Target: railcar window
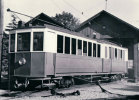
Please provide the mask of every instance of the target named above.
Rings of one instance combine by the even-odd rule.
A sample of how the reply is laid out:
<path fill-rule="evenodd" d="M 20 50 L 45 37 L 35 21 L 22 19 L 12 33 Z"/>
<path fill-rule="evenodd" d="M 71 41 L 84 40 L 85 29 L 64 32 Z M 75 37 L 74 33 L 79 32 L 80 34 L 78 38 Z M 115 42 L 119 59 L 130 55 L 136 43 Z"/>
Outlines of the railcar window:
<path fill-rule="evenodd" d="M 82 55 L 82 40 L 78 40 L 78 55 Z"/>
<path fill-rule="evenodd" d="M 69 37 L 65 37 L 65 52 L 66 54 L 70 54 L 70 38 Z"/>
<path fill-rule="evenodd" d="M 63 53 L 63 36 L 59 35 L 57 37 L 57 52 L 59 53 Z"/>
<path fill-rule="evenodd" d="M 11 34 L 10 37 L 10 52 L 14 52 L 15 48 L 15 34 Z"/>
<path fill-rule="evenodd" d="M 122 50 L 120 50 L 121 54 L 120 52 L 121 55 L 120 56 L 122 60 Z"/>
<path fill-rule="evenodd" d="M 90 42 L 88 42 L 88 56 L 92 56 L 92 43 Z"/>
<path fill-rule="evenodd" d="M 76 54 L 76 39 L 72 38 L 72 54 Z"/>
<path fill-rule="evenodd" d="M 17 51 L 30 51 L 30 32 L 25 32 L 27 33 L 18 33 L 17 36 Z"/>
<path fill-rule="evenodd" d="M 115 48 L 115 58 L 117 58 L 117 48 Z"/>
<path fill-rule="evenodd" d="M 122 58 L 120 57 L 121 55 L 120 49 L 118 49 L 118 59 Z"/>
<path fill-rule="evenodd" d="M 100 50 L 101 52 L 101 47 L 99 43 L 97 46 L 97 57 L 100 57 L 101 53 Z"/>
<path fill-rule="evenodd" d="M 105 58 L 107 58 L 107 47 L 105 47 Z"/>
<path fill-rule="evenodd" d="M 97 44 L 93 43 L 93 57 L 96 57 L 96 45 Z"/>
<path fill-rule="evenodd" d="M 87 42 L 85 41 L 83 41 L 83 51 L 84 55 L 88 56 L 87 55 Z"/>
<path fill-rule="evenodd" d="M 34 35 L 33 40 L 33 50 L 36 51 L 43 51 L 43 34 L 45 33 L 41 32 L 34 32 L 33 37 Z"/>
<path fill-rule="evenodd" d="M 114 51 L 115 50 L 112 46 L 111 49 L 111 57 L 113 60 L 115 56 Z"/>
<path fill-rule="evenodd" d="M 112 58 L 111 51 L 112 53 L 111 48 L 111 47 L 109 47 L 109 58 Z"/>
<path fill-rule="evenodd" d="M 126 51 L 122 50 L 122 55 L 123 55 L 122 59 L 125 60 L 125 52 Z"/>

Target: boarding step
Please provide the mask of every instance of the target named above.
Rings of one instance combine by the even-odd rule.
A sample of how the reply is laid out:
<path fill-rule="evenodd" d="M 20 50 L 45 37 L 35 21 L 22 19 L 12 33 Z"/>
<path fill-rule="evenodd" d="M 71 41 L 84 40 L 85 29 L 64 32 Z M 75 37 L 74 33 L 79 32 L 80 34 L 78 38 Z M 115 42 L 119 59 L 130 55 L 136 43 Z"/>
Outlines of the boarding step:
<path fill-rule="evenodd" d="M 44 83 L 40 85 L 35 88 L 47 89 L 48 91 L 48 89 L 52 89 L 56 87 L 56 84 L 52 83 Z"/>
<path fill-rule="evenodd" d="M 37 81 L 38 79 L 38 81 L 41 80 L 51 80 L 51 78 L 36 78 L 32 79 L 28 79 L 31 80 Z"/>

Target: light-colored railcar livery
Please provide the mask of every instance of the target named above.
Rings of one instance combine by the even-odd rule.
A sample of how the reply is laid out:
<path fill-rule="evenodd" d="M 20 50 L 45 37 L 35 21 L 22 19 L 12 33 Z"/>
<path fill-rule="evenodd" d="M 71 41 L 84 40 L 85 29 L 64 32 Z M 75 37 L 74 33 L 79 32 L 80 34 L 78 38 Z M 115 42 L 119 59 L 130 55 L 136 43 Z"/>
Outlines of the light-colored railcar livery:
<path fill-rule="evenodd" d="M 44 25 L 46 26 L 39 26 L 33 27 L 33 26 L 26 28 L 20 28 L 10 31 L 9 42 L 9 54 L 10 64 L 9 72 L 10 70 L 11 79 L 14 79 L 16 84 L 20 82 L 20 81 L 26 85 L 31 84 L 29 81 L 40 79 L 43 81 L 48 79 L 51 83 L 53 79 L 54 80 L 60 80 L 64 79 L 65 82 L 67 80 L 72 82 L 74 77 L 77 76 L 84 76 L 88 75 L 93 76 L 99 75 L 101 76 L 106 75 L 110 76 L 117 75 L 123 75 L 127 72 L 128 50 L 125 48 L 116 44 L 103 40 L 92 39 L 88 37 L 81 35 L 81 33 L 77 33 L 64 29 L 54 26 L 48 25 Z"/>

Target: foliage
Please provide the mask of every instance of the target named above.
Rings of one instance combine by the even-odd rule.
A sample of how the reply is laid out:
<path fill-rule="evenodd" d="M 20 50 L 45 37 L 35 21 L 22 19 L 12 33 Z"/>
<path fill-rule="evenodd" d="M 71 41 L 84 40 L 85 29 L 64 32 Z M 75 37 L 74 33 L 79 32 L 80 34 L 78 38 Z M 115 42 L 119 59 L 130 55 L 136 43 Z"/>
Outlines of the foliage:
<path fill-rule="evenodd" d="M 2 48 L 2 67 L 3 69 L 7 69 L 8 67 L 8 51 L 9 47 L 8 49 L 9 45 L 9 39 L 8 41 L 9 35 L 5 33 L 3 33 L 3 36 L 2 45 L 3 43 Z"/>
<path fill-rule="evenodd" d="M 1 56 L 2 64 L 2 74 L 3 72 L 6 73 L 4 72 L 8 73 L 8 63 L 9 65 L 8 57 L 9 43 L 9 35 L 4 32 L 3 33 L 2 46 L 2 56 L 1 54 L 2 58 Z M 9 23 L 7 27 L 8 29 L 6 30 L 9 30 L 17 28 L 17 20 L 15 16 L 16 15 L 11 15 L 12 18 L 10 23 Z"/>
<path fill-rule="evenodd" d="M 73 30 L 80 25 L 79 24 L 80 21 L 76 18 L 70 13 L 66 12 L 63 11 L 62 14 L 56 14 L 56 16 L 52 18 L 54 19 L 58 22 L 67 27 L 71 29 L 72 30 Z"/>
<path fill-rule="evenodd" d="M 12 14 L 11 17 L 12 17 L 11 21 L 8 25 L 7 27 L 11 29 L 13 29 L 17 28 L 18 23 L 17 20 L 16 16 Z"/>

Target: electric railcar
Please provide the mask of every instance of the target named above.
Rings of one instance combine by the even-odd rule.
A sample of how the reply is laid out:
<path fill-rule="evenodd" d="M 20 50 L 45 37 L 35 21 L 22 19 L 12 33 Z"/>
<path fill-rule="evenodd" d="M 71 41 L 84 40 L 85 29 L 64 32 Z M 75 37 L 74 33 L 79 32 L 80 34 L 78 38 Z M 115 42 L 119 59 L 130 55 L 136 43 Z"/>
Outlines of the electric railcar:
<path fill-rule="evenodd" d="M 106 75 L 111 76 L 118 75 L 122 75 L 126 73 L 127 71 L 128 51 L 127 49 L 110 42 L 93 39 L 83 36 L 82 37 L 80 33 L 71 32 L 71 31 L 54 26 L 48 25 L 44 25 L 46 26 L 35 26 L 13 29 L 15 30 L 10 31 L 9 42 L 9 54 L 10 64 L 9 70 L 11 78 L 11 80 L 14 80 L 15 86 L 18 86 L 18 83 L 22 83 L 26 85 L 31 84 L 31 81 L 36 82 L 32 80 L 39 80 L 40 78 L 41 82 L 43 82 L 48 80 L 50 82 L 59 80 L 61 84 L 69 84 L 73 83 L 73 77 L 76 76 L 85 76 L 87 75 L 92 76 L 101 75 L 99 76 Z"/>

